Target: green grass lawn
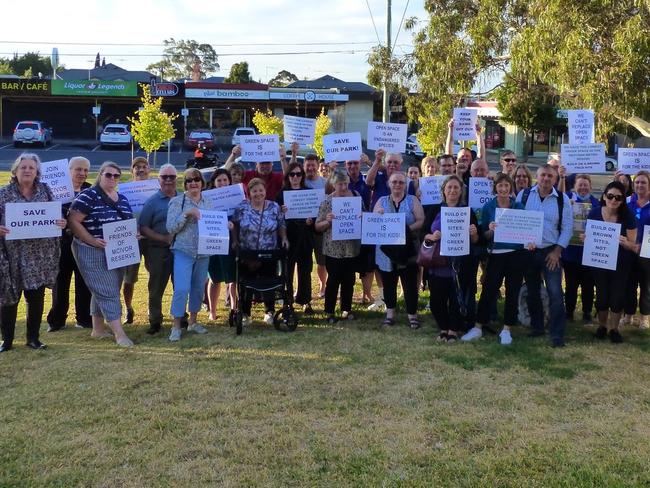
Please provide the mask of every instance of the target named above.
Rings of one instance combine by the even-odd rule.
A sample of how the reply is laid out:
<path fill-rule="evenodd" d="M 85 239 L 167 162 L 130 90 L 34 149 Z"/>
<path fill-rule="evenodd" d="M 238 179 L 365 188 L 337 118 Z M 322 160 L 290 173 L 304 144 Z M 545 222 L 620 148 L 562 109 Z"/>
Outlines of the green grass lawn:
<path fill-rule="evenodd" d="M 185 334 L 180 343 L 168 343 L 166 334 L 146 336 L 146 273 L 143 266 L 136 288 L 136 323 L 126 329 L 137 345 L 131 350 L 118 349 L 110 340 L 91 340 L 88 331 L 69 328 L 56 333 L 41 333 L 48 350 L 35 352 L 24 347 L 24 308 L 20 309 L 14 351 L 0 355 L 0 486 L 59 486 L 154 487 L 183 486 L 372 486 L 561 487 L 650 486 L 650 367 L 648 334 L 632 328 L 623 329 L 625 344 L 596 343 L 583 325 L 570 325 L 565 349 L 551 349 L 547 339 L 527 339 L 523 327 L 513 330 L 514 345 L 502 348 L 491 334 L 474 344 L 436 344 L 433 319 L 422 310 L 424 328 L 411 332 L 402 312 L 394 329 L 380 329 L 380 313 L 358 312 L 359 320 L 326 326 L 323 314 L 301 322 L 296 333 L 281 333 L 260 324 L 262 308 L 255 309 L 256 324 L 237 337 L 225 323 L 226 311 L 221 305 L 217 322 L 209 323 L 205 311 L 199 317 L 211 330 L 204 336 Z M 315 309 L 322 310 L 322 300 L 314 301 Z M 420 297 L 423 308 L 427 292 Z"/>

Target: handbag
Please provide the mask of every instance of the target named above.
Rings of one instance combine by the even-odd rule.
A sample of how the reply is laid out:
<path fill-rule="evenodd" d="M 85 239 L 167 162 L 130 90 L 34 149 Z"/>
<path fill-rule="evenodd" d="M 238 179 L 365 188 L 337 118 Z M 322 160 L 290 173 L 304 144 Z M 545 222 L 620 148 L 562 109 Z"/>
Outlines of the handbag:
<path fill-rule="evenodd" d="M 430 241 L 424 240 L 420 247 L 417 260 L 417 264 L 425 268 L 440 268 L 449 266 L 449 261 L 447 257 L 440 255 L 440 241 Z"/>

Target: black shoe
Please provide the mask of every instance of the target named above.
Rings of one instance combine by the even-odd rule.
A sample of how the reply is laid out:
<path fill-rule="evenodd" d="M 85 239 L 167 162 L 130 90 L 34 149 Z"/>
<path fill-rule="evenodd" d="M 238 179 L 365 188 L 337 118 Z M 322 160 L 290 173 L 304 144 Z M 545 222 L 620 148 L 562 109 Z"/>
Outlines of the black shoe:
<path fill-rule="evenodd" d="M 310 304 L 307 304 L 303 305 L 303 313 L 306 315 L 314 315 L 315 312 L 314 311 Z"/>
<path fill-rule="evenodd" d="M 0 353 L 6 352 L 12 349 L 12 344 L 6 343 L 7 342 L 2 342 L 0 345 Z"/>
<path fill-rule="evenodd" d="M 154 323 L 156 324 L 151 324 L 149 328 L 146 332 L 146 333 L 150 335 L 154 335 L 161 331 L 161 324 L 159 323 Z"/>
<path fill-rule="evenodd" d="M 125 321 L 124 322 L 125 326 L 127 324 L 132 324 L 134 320 L 134 309 L 132 308 L 127 308 L 127 312 Z"/>
<path fill-rule="evenodd" d="M 64 324 L 50 324 L 48 327 L 47 332 L 55 332 L 63 329 L 67 326 Z"/>
<path fill-rule="evenodd" d="M 617 329 L 613 329 L 609 331 L 609 337 L 611 342 L 614 343 L 621 343 L 623 342 L 623 338 L 619 331 Z"/>
<path fill-rule="evenodd" d="M 37 340 L 30 341 L 26 343 L 26 346 L 35 350 L 47 349 L 47 346 L 41 342 L 37 339 Z"/>
<path fill-rule="evenodd" d="M 531 330 L 528 335 L 528 337 L 533 338 L 537 337 L 541 337 L 545 335 L 545 331 L 543 330 Z"/>
<path fill-rule="evenodd" d="M 599 340 L 603 340 L 607 338 L 607 329 L 606 327 L 601 325 L 597 329 L 595 333 L 594 337 Z"/>

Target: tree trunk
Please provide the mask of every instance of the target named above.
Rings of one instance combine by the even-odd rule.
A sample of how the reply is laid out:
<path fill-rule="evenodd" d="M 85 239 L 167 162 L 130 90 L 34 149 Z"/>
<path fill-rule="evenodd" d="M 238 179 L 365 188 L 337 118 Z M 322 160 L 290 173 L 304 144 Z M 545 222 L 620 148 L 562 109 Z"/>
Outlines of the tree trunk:
<path fill-rule="evenodd" d="M 636 116 L 629 116 L 615 115 L 618 119 L 623 121 L 627 123 L 637 129 L 642 135 L 646 137 L 650 137 L 650 123 Z"/>

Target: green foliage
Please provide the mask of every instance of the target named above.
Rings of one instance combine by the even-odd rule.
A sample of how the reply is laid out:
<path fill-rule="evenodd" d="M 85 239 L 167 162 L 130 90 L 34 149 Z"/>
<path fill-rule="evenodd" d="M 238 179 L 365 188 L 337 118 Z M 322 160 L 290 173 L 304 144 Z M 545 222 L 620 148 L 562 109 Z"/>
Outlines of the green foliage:
<path fill-rule="evenodd" d="M 258 110 L 255 113 L 252 120 L 255 126 L 260 134 L 277 134 L 282 140 L 283 136 L 284 125 L 282 119 L 274 115 L 271 111 L 263 112 Z"/>
<path fill-rule="evenodd" d="M 155 73 L 167 79 L 178 79 L 186 77 L 190 78 L 196 68 L 201 78 L 218 71 L 219 67 L 217 54 L 210 44 L 200 44 L 193 40 L 176 40 L 172 37 L 163 41 L 165 47 L 163 53 L 163 59 L 159 62 L 148 65 L 146 69 Z"/>
<path fill-rule="evenodd" d="M 294 74 L 286 70 L 281 70 L 275 77 L 268 81 L 268 86 L 279 87 L 284 87 L 296 81 L 298 81 L 298 77 Z"/>
<path fill-rule="evenodd" d="M 48 76 L 52 74 L 52 67 L 50 58 L 46 56 L 42 56 L 37 52 L 29 52 L 19 57 L 16 53 L 13 58 L 0 58 L 0 73 L 7 74 L 13 74 L 24 77 L 30 77 L 35 76 L 40 72 L 44 76 Z"/>
<path fill-rule="evenodd" d="M 372 48 L 367 58 L 370 69 L 367 74 L 368 83 L 378 89 L 383 89 L 384 84 L 387 84 L 390 93 L 399 93 L 403 95 L 409 94 L 408 93 L 412 75 L 411 56 L 396 56 L 393 50 L 389 50 L 387 46 L 380 45 Z"/>
<path fill-rule="evenodd" d="M 230 71 L 229 76 L 225 78 L 224 83 L 250 83 L 253 81 L 249 72 L 249 67 L 247 62 L 240 62 L 232 65 Z"/>
<path fill-rule="evenodd" d="M 131 130 L 134 140 L 148 153 L 155 151 L 161 146 L 163 142 L 174 137 L 175 133 L 172 122 L 178 116 L 175 114 L 168 114 L 161 109 L 162 101 L 162 97 L 155 98 L 151 96 L 150 87 L 146 84 L 142 84 L 143 93 L 142 100 L 143 108 L 136 113 L 135 117 L 127 117 L 131 125 Z"/>
<path fill-rule="evenodd" d="M 323 145 L 323 136 L 328 133 L 331 125 L 331 120 L 325 113 L 323 108 L 321 108 L 321 113 L 316 117 L 315 134 L 314 142 L 313 146 L 314 150 L 319 157 L 320 158 L 324 158 L 325 155 Z"/>

